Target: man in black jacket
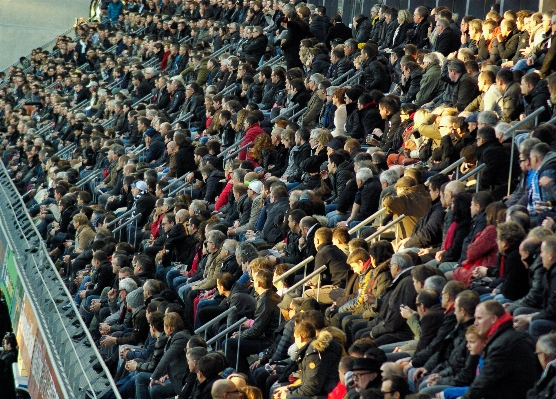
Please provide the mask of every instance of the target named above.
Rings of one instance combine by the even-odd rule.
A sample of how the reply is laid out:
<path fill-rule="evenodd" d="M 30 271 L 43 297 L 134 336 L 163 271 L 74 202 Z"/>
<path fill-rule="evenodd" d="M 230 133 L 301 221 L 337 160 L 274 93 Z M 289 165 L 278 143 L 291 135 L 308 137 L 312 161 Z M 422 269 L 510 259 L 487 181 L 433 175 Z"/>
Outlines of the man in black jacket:
<path fill-rule="evenodd" d="M 303 296 L 307 298 L 312 298 L 317 299 L 319 303 L 329 305 L 333 303 L 333 299 L 328 295 L 331 291 L 338 288 L 342 289 L 345 288 L 348 275 L 351 269 L 347 262 L 347 255 L 340 249 L 336 246 L 332 244 L 332 230 L 327 227 L 321 227 L 315 232 L 314 239 L 314 245 L 317 250 L 317 254 L 315 258 L 315 270 L 323 266 L 328 266 L 320 275 L 320 289 L 316 288 L 306 290 Z M 315 286 L 318 279 L 310 283 L 311 286 Z"/>
<path fill-rule="evenodd" d="M 185 99 L 185 93 L 184 88 L 182 82 L 178 79 L 172 79 L 167 85 L 166 87 L 170 97 L 169 101 L 164 109 L 166 113 L 172 117 L 178 113 L 180 108 L 183 104 Z"/>
<path fill-rule="evenodd" d="M 454 313 L 458 324 L 439 342 L 436 351 L 427 359 L 425 364 L 417 368 L 410 368 L 408 375 L 408 379 L 411 386 L 415 385 L 414 392 L 418 386 L 421 390 L 434 387 L 437 392 L 440 387 L 468 385 L 473 379 L 478 361 L 478 356 L 471 357 L 466 346 L 465 334 L 468 327 L 474 324 L 474 315 L 476 307 L 480 302 L 479 296 L 474 291 L 466 290 L 458 294 L 454 306 Z M 420 360 L 417 364 L 422 364 Z"/>
<path fill-rule="evenodd" d="M 439 18 L 436 22 L 436 27 L 437 37 L 434 46 L 435 51 L 440 53 L 447 57 L 449 54 L 459 50 L 460 44 L 459 36 L 450 26 L 450 21 L 444 18 Z"/>
<path fill-rule="evenodd" d="M 480 372 L 473 381 L 468 390 L 461 398 L 465 399 L 478 398 L 525 398 L 527 392 L 534 384 L 541 374 L 539 364 L 534 352 L 535 346 L 533 339 L 523 332 L 513 329 L 512 317 L 506 312 L 501 304 L 494 300 L 489 300 L 478 305 L 475 312 L 475 323 L 479 334 L 488 336 L 488 340 L 484 352 L 484 364 Z"/>
<path fill-rule="evenodd" d="M 410 43 L 415 45 L 418 49 L 422 48 L 428 44 L 428 32 L 430 24 L 428 20 L 429 12 L 427 8 L 423 6 L 420 6 L 415 9 L 413 16 L 415 26 L 407 32 L 407 37 Z"/>
<path fill-rule="evenodd" d="M 247 324 L 243 325 L 243 331 L 234 333 L 231 338 L 226 339 L 227 350 L 226 357 L 230 365 L 236 364 L 237 359 L 239 358 L 237 371 L 249 374 L 249 365 L 247 361 L 247 357 L 253 354 L 257 354 L 271 345 L 273 341 L 273 335 L 278 326 L 279 309 L 277 305 L 280 301 L 280 297 L 272 291 L 272 282 L 273 276 L 272 272 L 262 269 L 254 277 L 254 290 L 258 294 L 257 307 L 255 311 L 254 322 L 251 327 L 247 328 Z"/>
<path fill-rule="evenodd" d="M 442 206 L 440 199 L 440 192 L 442 185 L 448 182 L 449 178 L 443 174 L 439 174 L 434 176 L 430 179 L 428 188 L 432 201 L 432 206 L 425 216 L 418 221 L 411 236 L 401 241 L 399 248 L 431 248 L 439 246 L 442 242 L 443 223 L 445 214 L 445 210 Z"/>

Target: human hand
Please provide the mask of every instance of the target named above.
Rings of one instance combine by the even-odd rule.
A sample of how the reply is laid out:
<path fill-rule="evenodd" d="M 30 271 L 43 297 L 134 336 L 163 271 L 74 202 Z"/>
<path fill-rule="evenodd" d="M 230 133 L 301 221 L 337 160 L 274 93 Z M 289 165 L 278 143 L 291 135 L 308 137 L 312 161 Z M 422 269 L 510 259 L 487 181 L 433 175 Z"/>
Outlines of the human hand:
<path fill-rule="evenodd" d="M 530 323 L 533 316 L 533 314 L 529 314 L 527 315 L 519 315 L 514 317 L 513 324 L 514 329 L 518 330 L 525 331 L 528 329 Z"/>
<path fill-rule="evenodd" d="M 421 367 L 415 371 L 415 372 L 413 376 L 414 381 L 416 381 L 428 373 L 428 372 L 425 368 Z"/>
<path fill-rule="evenodd" d="M 260 359 L 258 359 L 249 366 L 250 370 L 254 370 L 259 367 L 261 362 Z"/>
<path fill-rule="evenodd" d="M 542 226 L 547 228 L 552 229 L 553 225 L 555 224 L 555 220 L 554 219 L 550 217 L 546 217 L 542 222 L 541 224 Z"/>
<path fill-rule="evenodd" d="M 547 176 L 544 176 L 539 179 L 539 184 L 541 187 L 545 187 L 549 185 L 553 180 L 553 179 Z"/>
<path fill-rule="evenodd" d="M 403 318 L 408 319 L 417 312 L 413 311 L 410 307 L 406 305 L 407 306 L 400 306 L 400 314 L 401 314 Z"/>
<path fill-rule="evenodd" d="M 115 288 L 112 288 L 107 294 L 109 300 L 113 301 L 114 300 L 117 298 L 118 293 Z"/>
<path fill-rule="evenodd" d="M 127 362 L 126 363 L 126 370 L 130 371 L 131 372 L 136 371 L 137 367 L 137 362 L 135 360 L 131 360 Z"/>
<path fill-rule="evenodd" d="M 86 297 L 86 290 L 82 290 L 80 291 L 79 292 L 79 296 L 81 299 L 85 299 Z"/>
<path fill-rule="evenodd" d="M 101 340 L 100 345 L 106 348 L 116 344 L 117 340 L 115 337 L 109 336 L 105 336 L 103 340 Z"/>
<path fill-rule="evenodd" d="M 473 277 L 476 278 L 486 276 L 487 272 L 487 267 L 482 266 L 478 266 L 473 272 Z"/>
<path fill-rule="evenodd" d="M 120 358 L 125 359 L 127 354 L 131 349 L 129 347 L 125 347 L 120 350 Z"/>

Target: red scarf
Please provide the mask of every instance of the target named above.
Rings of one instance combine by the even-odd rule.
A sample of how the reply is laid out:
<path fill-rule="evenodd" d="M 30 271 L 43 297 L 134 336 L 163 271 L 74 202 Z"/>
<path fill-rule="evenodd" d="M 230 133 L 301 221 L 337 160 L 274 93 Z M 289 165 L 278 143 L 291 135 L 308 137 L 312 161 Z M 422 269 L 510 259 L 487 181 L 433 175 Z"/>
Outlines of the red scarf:
<path fill-rule="evenodd" d="M 454 237 L 455 237 L 455 233 L 458 223 L 456 222 L 452 222 L 447 232 L 447 234 L 442 249 L 445 250 L 449 249 L 452 246 Z"/>
<path fill-rule="evenodd" d="M 513 317 L 507 312 L 505 312 L 504 315 L 499 318 L 493 325 L 489 331 L 486 338 L 490 339 L 494 334 L 501 326 L 503 324 L 513 321 Z"/>
<path fill-rule="evenodd" d="M 450 305 L 450 307 L 446 309 L 445 310 L 444 314 L 448 314 L 452 311 L 454 310 L 455 304 L 451 304 L 453 305 Z"/>
<path fill-rule="evenodd" d="M 499 273 L 500 277 L 502 277 L 504 276 L 505 268 L 505 255 L 501 255 L 500 258 L 500 262 Z"/>

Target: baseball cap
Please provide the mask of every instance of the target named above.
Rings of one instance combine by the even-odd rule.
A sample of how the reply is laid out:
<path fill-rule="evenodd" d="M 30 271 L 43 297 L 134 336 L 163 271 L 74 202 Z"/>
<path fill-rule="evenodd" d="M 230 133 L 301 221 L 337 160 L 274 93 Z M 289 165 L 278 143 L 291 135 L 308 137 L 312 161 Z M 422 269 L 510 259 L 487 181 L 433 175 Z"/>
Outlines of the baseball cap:
<path fill-rule="evenodd" d="M 144 181 L 140 180 L 138 181 L 137 181 L 131 185 L 132 188 L 136 188 L 143 192 L 146 192 L 147 190 L 147 185 Z"/>
<path fill-rule="evenodd" d="M 256 180 L 254 181 L 253 181 L 249 184 L 248 188 L 252 190 L 258 194 L 260 194 L 262 188 L 262 184 L 260 181 Z"/>

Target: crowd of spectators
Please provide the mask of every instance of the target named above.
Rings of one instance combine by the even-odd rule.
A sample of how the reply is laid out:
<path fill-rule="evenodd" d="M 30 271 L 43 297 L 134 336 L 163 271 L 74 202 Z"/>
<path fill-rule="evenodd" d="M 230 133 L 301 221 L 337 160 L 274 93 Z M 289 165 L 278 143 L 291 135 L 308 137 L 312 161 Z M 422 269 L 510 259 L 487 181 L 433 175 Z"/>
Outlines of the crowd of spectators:
<path fill-rule="evenodd" d="M 368 15 L 356 14 L 349 23 L 339 14 L 328 17 L 326 7 L 285 0 L 127 0 L 101 1 L 101 20 L 76 25 L 76 39 L 59 36 L 53 50 L 34 49 L 27 68 L 10 67 L 0 87 L 1 159 L 23 197 L 55 265 L 74 298 L 64 309 L 76 308 L 89 330 L 71 338 L 96 345 L 123 398 L 251 399 L 330 398 L 556 398 L 556 209 L 556 126 L 549 124 L 556 98 L 556 12 L 491 11 L 483 18 L 455 15 L 446 7 L 401 10 L 375 4 Z M 397 217 L 401 221 L 375 239 L 370 235 Z M 360 223 L 382 209 L 384 215 L 362 227 Z M 460 181 L 457 177 L 476 168 L 482 172 Z M 448 173 L 444 169 L 463 157 L 466 161 Z M 91 357 L 91 373 L 103 367 Z M 288 272 L 301 261 L 307 266 Z M 309 281 L 304 276 L 322 269 Z"/>

